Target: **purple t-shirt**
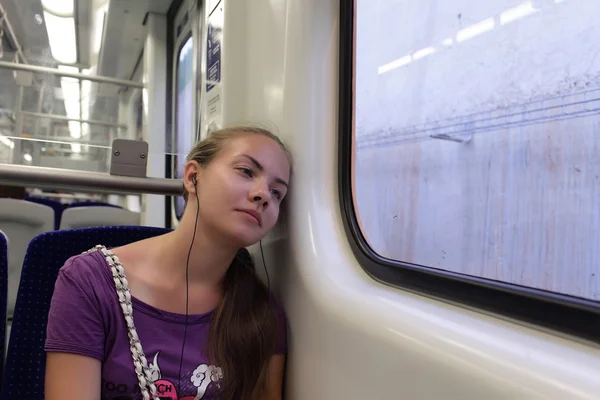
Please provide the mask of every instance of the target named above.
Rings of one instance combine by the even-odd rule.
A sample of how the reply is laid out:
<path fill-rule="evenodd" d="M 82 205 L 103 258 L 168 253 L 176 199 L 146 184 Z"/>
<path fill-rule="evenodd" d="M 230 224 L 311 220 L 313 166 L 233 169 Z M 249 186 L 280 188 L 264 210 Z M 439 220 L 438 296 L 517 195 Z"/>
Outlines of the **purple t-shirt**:
<path fill-rule="evenodd" d="M 56 283 L 49 313 L 45 351 L 50 352 L 67 352 L 89 356 L 102 361 L 102 400 L 142 399 L 129 346 L 127 326 L 117 297 L 111 272 L 106 261 L 100 251 L 85 255 L 80 255 L 70 258 L 60 270 Z M 181 400 L 215 399 L 217 382 L 222 376 L 221 368 L 209 364 L 206 352 L 212 312 L 198 315 L 189 315 L 180 386 L 181 392 L 177 394 L 178 376 L 185 321 L 185 315 L 163 311 L 132 297 L 133 319 L 160 399 Z M 285 314 L 277 302 L 276 313 L 279 329 L 276 353 L 281 354 L 287 351 Z"/>

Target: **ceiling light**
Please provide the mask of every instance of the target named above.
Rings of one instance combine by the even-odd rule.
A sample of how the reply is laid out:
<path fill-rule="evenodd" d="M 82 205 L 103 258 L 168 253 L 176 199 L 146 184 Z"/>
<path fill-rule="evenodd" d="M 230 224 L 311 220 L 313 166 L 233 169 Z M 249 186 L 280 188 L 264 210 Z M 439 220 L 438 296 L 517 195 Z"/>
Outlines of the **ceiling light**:
<path fill-rule="evenodd" d="M 81 123 L 76 121 L 69 121 L 68 124 L 70 135 L 72 138 L 77 139 L 81 138 Z"/>
<path fill-rule="evenodd" d="M 435 53 L 437 50 L 433 47 L 430 46 L 417 51 L 412 55 L 413 61 L 415 61 L 422 58 Z"/>
<path fill-rule="evenodd" d="M 93 49 L 94 53 L 99 54 L 101 48 L 102 42 L 102 38 L 104 27 L 106 12 L 105 7 L 96 10 L 95 23 L 95 27 L 94 40 Z"/>
<path fill-rule="evenodd" d="M 506 10 L 500 14 L 500 24 L 504 25 L 522 18 L 532 14 L 538 11 L 533 6 L 531 2 L 527 2 L 521 4 L 517 6 Z"/>
<path fill-rule="evenodd" d="M 48 12 L 57 16 L 64 17 L 72 17 L 74 14 L 74 0 L 41 0 L 42 6 L 44 10 Z"/>
<path fill-rule="evenodd" d="M 77 78 L 62 77 L 60 80 L 63 98 L 67 117 L 76 121 L 69 121 L 68 125 L 71 137 L 78 139 L 80 138 L 82 133 L 80 120 L 82 115 L 81 112 L 81 100 L 80 91 L 81 89 L 80 82 Z M 75 73 L 79 72 L 78 68 L 66 66 L 58 66 L 59 71 Z"/>
<path fill-rule="evenodd" d="M 0 134 L 0 142 L 11 149 L 14 149 L 15 145 L 14 141 L 13 141 L 2 134 Z"/>
<path fill-rule="evenodd" d="M 407 55 L 384 65 L 378 67 L 378 74 L 380 75 L 387 72 L 392 70 L 406 65 L 411 63 L 412 61 L 412 57 L 411 55 Z"/>
<path fill-rule="evenodd" d="M 59 17 L 44 11 L 44 17 L 52 55 L 58 62 L 66 64 L 73 64 L 77 62 L 77 54 L 76 39 L 75 22 L 73 17 Z"/>
<path fill-rule="evenodd" d="M 495 28 L 495 22 L 493 16 L 480 22 L 467 27 L 458 31 L 456 37 L 457 42 L 462 42 L 471 39 L 475 37 L 491 30 Z"/>

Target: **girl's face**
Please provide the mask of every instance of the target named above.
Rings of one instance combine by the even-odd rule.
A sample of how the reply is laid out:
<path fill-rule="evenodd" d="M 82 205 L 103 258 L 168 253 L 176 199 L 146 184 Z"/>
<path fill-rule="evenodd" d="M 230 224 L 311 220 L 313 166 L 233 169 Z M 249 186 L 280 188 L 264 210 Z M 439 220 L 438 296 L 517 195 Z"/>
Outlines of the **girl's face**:
<path fill-rule="evenodd" d="M 214 233 L 224 237 L 237 247 L 246 247 L 261 240 L 277 222 L 281 203 L 287 193 L 290 174 L 290 165 L 286 153 L 274 140 L 262 135 L 250 134 L 226 141 L 221 150 L 207 167 L 200 167 L 197 176 L 197 183 L 196 187 L 200 205 L 198 221 L 209 233 Z M 195 202 L 194 193 L 189 193 L 188 202 Z"/>

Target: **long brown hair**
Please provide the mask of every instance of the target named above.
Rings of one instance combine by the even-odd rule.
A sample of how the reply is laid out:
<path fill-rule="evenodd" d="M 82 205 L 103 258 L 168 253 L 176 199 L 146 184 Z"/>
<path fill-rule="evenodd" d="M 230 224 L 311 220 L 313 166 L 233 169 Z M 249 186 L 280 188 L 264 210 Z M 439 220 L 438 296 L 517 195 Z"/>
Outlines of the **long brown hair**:
<path fill-rule="evenodd" d="M 214 313 L 209 337 L 208 352 L 211 362 L 220 367 L 223 372 L 223 378 L 220 382 L 220 400 L 256 400 L 266 387 L 266 383 L 269 361 L 275 350 L 278 331 L 272 298 L 267 288 L 256 274 L 251 259 L 243 257 L 245 250 L 241 249 L 226 272 L 223 284 L 224 295 L 222 300 Z M 291 165 L 291 155 L 277 136 L 266 129 L 242 126 L 222 129 L 213 133 L 197 144 L 187 157 L 187 161 L 196 161 L 201 166 L 207 166 L 221 150 L 228 140 L 248 135 L 262 135 L 274 140 L 285 152 Z M 183 192 L 187 204 L 187 191 Z"/>

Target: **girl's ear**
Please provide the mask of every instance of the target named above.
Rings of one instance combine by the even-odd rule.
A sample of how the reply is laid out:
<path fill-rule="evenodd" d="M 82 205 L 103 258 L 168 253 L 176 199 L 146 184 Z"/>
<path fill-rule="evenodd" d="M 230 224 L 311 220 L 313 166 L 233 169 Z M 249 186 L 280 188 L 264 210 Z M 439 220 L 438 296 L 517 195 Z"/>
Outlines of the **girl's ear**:
<path fill-rule="evenodd" d="M 198 178 L 201 174 L 201 168 L 198 162 L 191 160 L 185 164 L 184 168 L 183 181 L 184 187 L 188 194 L 194 194 L 196 189 Z"/>

